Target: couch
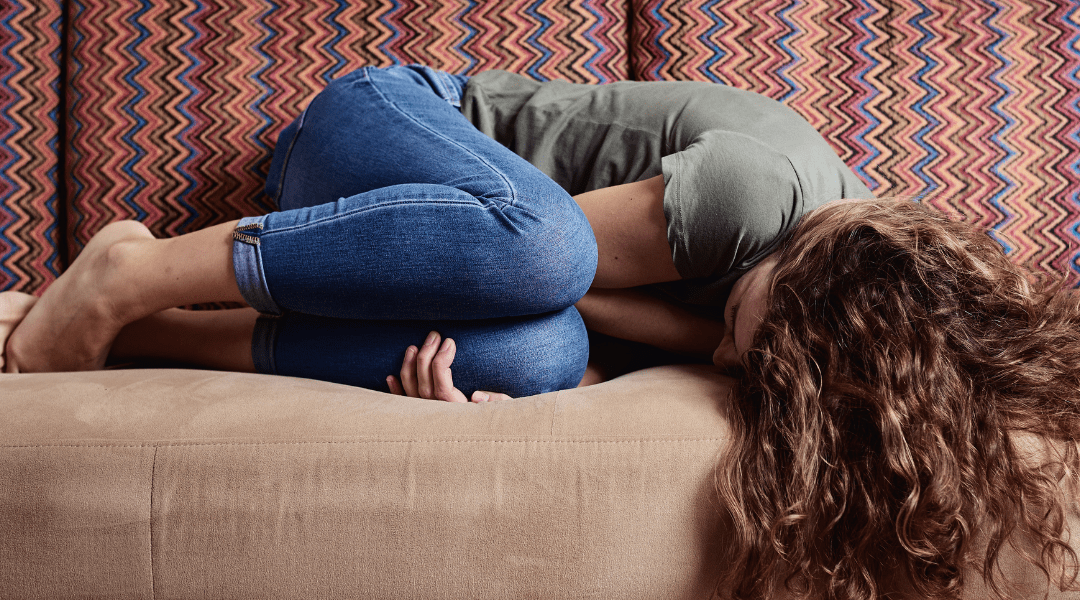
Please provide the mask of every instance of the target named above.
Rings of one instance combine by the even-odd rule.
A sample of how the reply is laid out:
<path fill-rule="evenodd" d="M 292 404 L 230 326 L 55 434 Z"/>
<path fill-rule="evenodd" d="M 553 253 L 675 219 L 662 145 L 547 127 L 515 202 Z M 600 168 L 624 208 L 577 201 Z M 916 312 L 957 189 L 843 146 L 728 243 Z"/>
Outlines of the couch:
<path fill-rule="evenodd" d="M 1049 1 L 783 0 L 8 0 L 0 5 L 0 288 L 41 293 L 103 224 L 122 218 L 142 219 L 161 237 L 272 209 L 260 188 L 275 137 L 326 82 L 360 64 L 422 63 L 464 74 L 499 67 L 545 78 L 601 83 L 622 79 L 701 79 L 752 89 L 783 101 L 809 120 L 877 195 L 909 196 L 988 228 L 1018 262 L 1080 282 L 1080 65 L 1078 3 Z M 487 405 L 453 405 L 293 378 L 179 369 L 131 369 L 0 377 L 0 598 L 549 598 L 698 598 L 712 595 L 726 530 L 717 508 L 714 469 L 726 446 L 730 382 L 705 366 L 668 366 L 639 371 L 600 385 Z M 1043 597 L 1046 581 L 1009 550 L 1001 563 L 1017 597 Z M 964 597 L 985 598 L 988 593 L 974 577 Z M 1049 598 L 1079 597 L 1050 589 Z"/>

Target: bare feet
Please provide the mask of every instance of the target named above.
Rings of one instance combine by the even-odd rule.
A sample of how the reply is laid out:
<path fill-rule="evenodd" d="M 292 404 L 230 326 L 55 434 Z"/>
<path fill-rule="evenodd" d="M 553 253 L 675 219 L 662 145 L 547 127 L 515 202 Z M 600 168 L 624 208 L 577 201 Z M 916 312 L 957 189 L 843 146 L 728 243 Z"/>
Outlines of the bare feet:
<path fill-rule="evenodd" d="M 7 339 L 4 368 L 5 372 L 33 372 L 90 370 L 103 368 L 113 340 L 124 325 L 142 316 L 137 274 L 131 273 L 131 267 L 139 256 L 139 246 L 155 238 L 142 224 L 131 220 L 109 224 L 93 237 L 67 271 L 49 287 Z"/>
<path fill-rule="evenodd" d="M 4 348 L 12 332 L 29 312 L 39 298 L 29 294 L 15 291 L 0 292 L 0 349 Z M 0 369 L 4 366 L 6 354 L 0 354 Z"/>

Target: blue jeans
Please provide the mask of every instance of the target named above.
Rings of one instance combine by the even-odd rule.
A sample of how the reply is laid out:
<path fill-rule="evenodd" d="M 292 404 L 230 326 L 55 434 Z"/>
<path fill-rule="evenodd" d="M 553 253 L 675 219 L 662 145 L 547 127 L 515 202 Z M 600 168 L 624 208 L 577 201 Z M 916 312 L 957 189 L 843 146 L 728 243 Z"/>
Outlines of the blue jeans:
<path fill-rule="evenodd" d="M 573 305 L 587 291 L 595 274 L 597 251 L 591 227 L 571 196 L 543 173 L 472 126 L 457 108 L 467 78 L 415 66 L 360 69 L 332 82 L 279 137 L 265 188 L 281 211 L 241 220 L 234 235 L 234 269 L 243 296 L 261 313 L 251 347 L 259 372 L 300 376 L 386 390 L 385 376 L 398 373 L 407 345 L 421 343 L 431 329 L 455 339 L 459 350 L 452 369 L 456 386 L 467 393 L 479 389 L 525 395 L 572 387 L 579 382 L 588 359 L 587 333 Z"/>

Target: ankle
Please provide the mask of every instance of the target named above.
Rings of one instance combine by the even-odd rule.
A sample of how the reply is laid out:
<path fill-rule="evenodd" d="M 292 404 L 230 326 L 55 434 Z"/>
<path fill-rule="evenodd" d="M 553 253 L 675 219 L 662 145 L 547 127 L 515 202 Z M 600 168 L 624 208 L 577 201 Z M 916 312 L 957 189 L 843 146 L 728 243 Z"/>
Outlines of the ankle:
<path fill-rule="evenodd" d="M 148 280 L 146 270 L 151 264 L 158 240 L 136 238 L 119 240 L 109 245 L 103 254 L 100 274 L 106 298 L 114 318 L 122 325 L 128 324 L 161 310 L 156 304 L 143 283 Z"/>

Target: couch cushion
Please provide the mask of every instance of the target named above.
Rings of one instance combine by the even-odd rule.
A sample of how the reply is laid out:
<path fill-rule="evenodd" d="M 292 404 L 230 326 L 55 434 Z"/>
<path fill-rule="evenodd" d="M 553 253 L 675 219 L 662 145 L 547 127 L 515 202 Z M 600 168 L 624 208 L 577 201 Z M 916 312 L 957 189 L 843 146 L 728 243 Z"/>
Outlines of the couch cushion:
<path fill-rule="evenodd" d="M 25 598 L 81 596 L 119 598 L 703 598 L 715 578 L 717 544 L 724 543 L 713 491 L 713 466 L 728 437 L 723 411 L 728 386 L 709 369 L 673 367 L 630 376 L 599 386 L 498 403 L 465 405 L 406 398 L 311 380 L 213 372 L 153 370 L 8 376 L 0 390 L 0 560 L 0 596 Z"/>
<path fill-rule="evenodd" d="M 59 85 L 61 48 L 62 10 L 59 2 L 52 0 L 4 0 L 0 5 L 0 290 L 12 288 L 30 292 L 38 291 L 54 279 L 63 268 L 58 245 L 65 238 L 58 187 L 59 168 L 58 141 L 60 108 Z"/>
<path fill-rule="evenodd" d="M 4 376 L 0 392 L 0 565 L 0 597 L 205 598 L 705 598 L 722 567 L 716 556 L 727 535 L 716 505 L 714 468 L 731 435 L 725 415 L 730 383 L 709 367 L 681 367 L 644 370 L 600 385 L 479 406 L 412 399 L 322 382 L 274 376 L 175 370 L 150 370 Z M 1001 565 L 1018 598 L 1044 597 L 1045 579 L 1006 546 Z M 973 600 L 991 597 L 974 574 L 963 597 Z M 1075 503 L 1067 514 L 1072 531 L 1079 527 Z M 1048 598 L 1077 598 L 1054 591 Z"/>
<path fill-rule="evenodd" d="M 828 0 L 715 2 L 711 0 L 632 0 L 633 26 L 631 58 L 635 77 L 642 79 L 696 79 L 716 81 L 760 92 L 785 102 L 823 132 L 836 150 L 878 195 L 926 195 L 926 202 L 989 228 L 1018 261 L 1043 270 L 1069 274 L 1071 284 L 1080 282 L 1080 138 L 1080 113 L 1075 100 L 1080 88 L 1076 73 L 1080 52 L 1074 42 L 1080 33 L 1073 4 L 1023 0 L 1003 4 L 989 0 L 926 3 L 919 0 L 862 0 L 841 3 Z"/>
<path fill-rule="evenodd" d="M 71 105 L 69 170 L 72 253 L 107 222 L 123 218 L 140 218 L 159 236 L 170 236 L 243 215 L 260 214 L 272 209 L 261 189 L 276 136 L 329 80 L 360 66 L 418 62 L 462 74 L 490 68 L 506 68 L 544 78 L 560 77 L 592 83 L 628 77 L 626 0 L 599 0 L 482 2 L 433 0 L 349 3 L 336 0 L 226 0 L 219 2 L 165 3 L 148 0 L 70 0 L 68 15 L 72 46 L 68 65 Z"/>

